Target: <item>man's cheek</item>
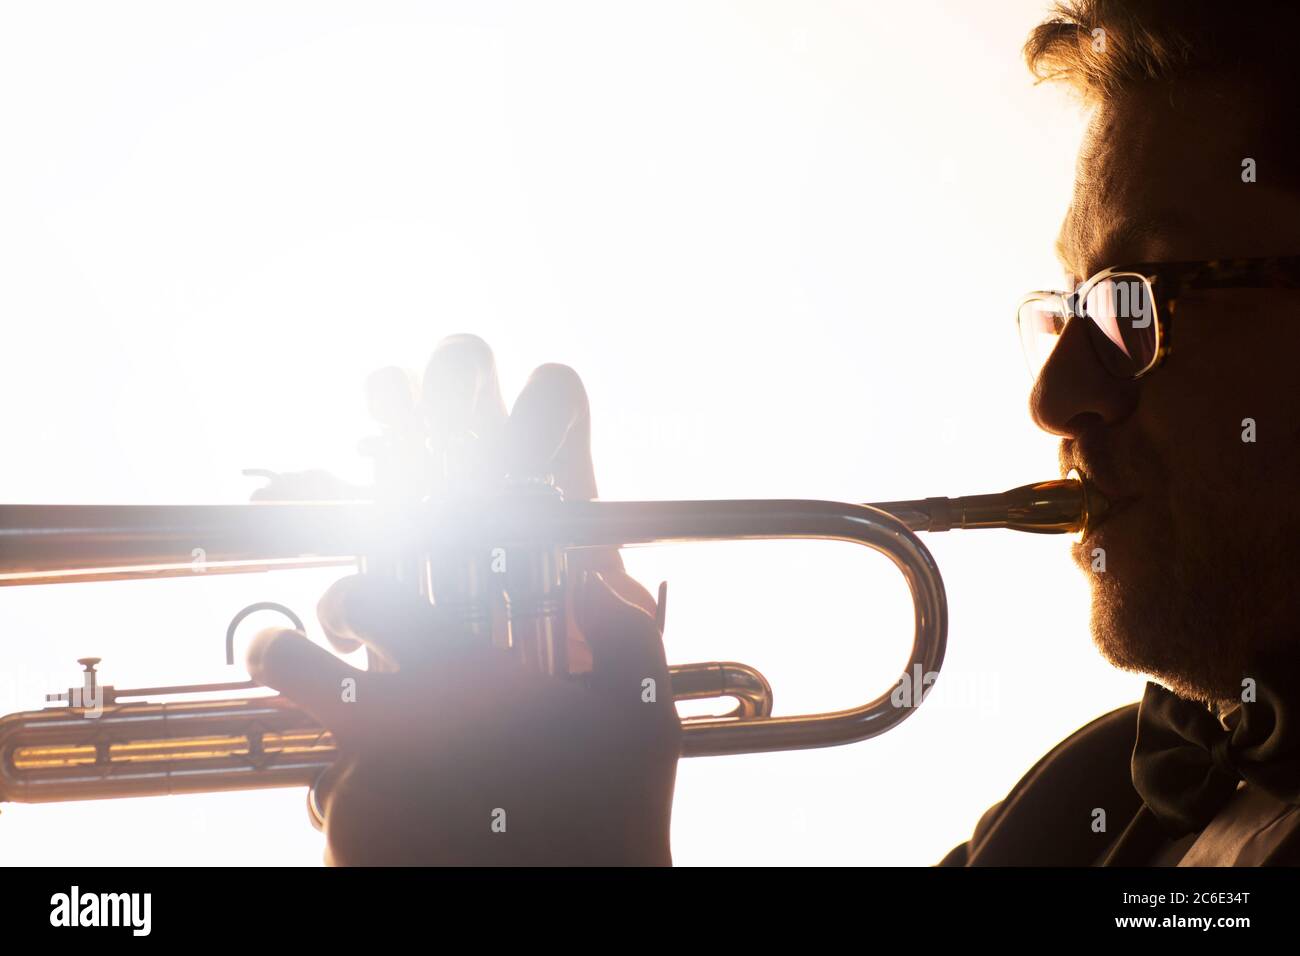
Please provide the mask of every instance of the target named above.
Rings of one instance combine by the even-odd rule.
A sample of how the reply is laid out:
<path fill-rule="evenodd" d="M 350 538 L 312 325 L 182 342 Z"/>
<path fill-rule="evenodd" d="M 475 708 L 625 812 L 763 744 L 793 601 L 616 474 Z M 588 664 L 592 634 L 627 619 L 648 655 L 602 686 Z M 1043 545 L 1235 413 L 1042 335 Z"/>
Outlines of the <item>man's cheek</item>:
<path fill-rule="evenodd" d="M 1238 488 L 1252 469 L 1251 446 L 1258 435 L 1259 421 L 1246 413 L 1249 406 L 1266 403 L 1261 397 L 1249 398 L 1259 385 L 1236 384 L 1222 379 L 1210 380 L 1197 376 L 1173 376 L 1142 396 L 1144 428 L 1147 435 L 1159 436 L 1159 444 L 1146 452 L 1148 460 L 1134 463 L 1143 480 L 1143 493 L 1176 497 L 1179 488 L 1217 487 L 1222 494 Z"/>
<path fill-rule="evenodd" d="M 1224 493 L 1238 496 L 1267 492 L 1280 483 L 1293 483 L 1295 477 L 1284 473 L 1300 464 L 1300 386 L 1294 371 L 1294 356 L 1300 348 L 1300 336 L 1296 330 L 1300 316 L 1282 315 L 1278 297 L 1251 290 L 1233 290 L 1236 297 L 1232 311 L 1191 310 L 1181 315 L 1175 355 L 1169 364 L 1171 392 L 1164 407 L 1179 441 L 1173 447 L 1190 465 L 1205 470 Z"/>

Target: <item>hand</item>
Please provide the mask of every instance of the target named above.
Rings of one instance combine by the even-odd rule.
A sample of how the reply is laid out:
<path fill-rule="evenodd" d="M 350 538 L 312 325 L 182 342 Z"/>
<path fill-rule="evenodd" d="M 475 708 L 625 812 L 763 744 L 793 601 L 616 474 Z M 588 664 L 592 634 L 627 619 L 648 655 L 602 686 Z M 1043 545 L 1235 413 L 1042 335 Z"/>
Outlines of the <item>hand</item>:
<path fill-rule="evenodd" d="M 671 800 L 681 733 L 650 595 L 626 574 L 616 550 L 570 555 L 571 617 L 591 657 L 592 674 L 581 682 L 525 672 L 512 656 L 491 647 L 456 645 L 440 629 L 433 607 L 382 578 L 357 576 L 337 582 L 323 597 L 317 611 L 330 645 L 344 654 L 367 646 L 373 668 L 360 672 L 292 630 L 265 630 L 251 643 L 247 661 L 253 678 L 282 692 L 332 731 L 343 754 L 322 789 L 328 862 L 336 864 L 668 864 Z M 433 435 L 472 430 L 503 475 L 552 474 L 568 499 L 596 495 L 587 396 L 577 375 L 564 366 L 544 365 L 534 373 L 507 417 L 490 349 L 474 336 L 456 336 L 440 344 L 426 370 L 422 406 Z M 645 678 L 654 680 L 655 702 L 642 700 Z"/>

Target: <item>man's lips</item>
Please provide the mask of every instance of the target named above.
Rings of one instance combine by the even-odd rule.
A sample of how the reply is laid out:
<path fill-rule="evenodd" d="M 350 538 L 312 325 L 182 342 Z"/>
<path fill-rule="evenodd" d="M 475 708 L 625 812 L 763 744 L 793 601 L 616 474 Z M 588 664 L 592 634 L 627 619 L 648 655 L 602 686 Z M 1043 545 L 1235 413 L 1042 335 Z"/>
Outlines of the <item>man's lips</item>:
<path fill-rule="evenodd" d="M 1102 492 L 1107 500 L 1107 506 L 1099 512 L 1090 513 L 1085 531 L 1085 535 L 1077 544 L 1082 545 L 1092 541 L 1103 527 L 1107 525 L 1118 516 L 1128 511 L 1133 504 L 1140 500 L 1140 496 L 1130 495 L 1111 496 Z"/>
<path fill-rule="evenodd" d="M 1139 499 L 1138 495 L 1120 493 L 1116 491 L 1111 483 L 1097 480 L 1094 473 L 1079 469 L 1080 474 L 1087 485 L 1104 500 L 1104 506 L 1090 513 L 1088 519 L 1085 540 L 1090 539 L 1096 531 Z"/>
<path fill-rule="evenodd" d="M 1106 510 L 1089 523 L 1088 536 L 1090 539 L 1093 534 L 1140 499 L 1136 496 L 1125 496 L 1117 498 L 1107 496 L 1110 503 Z"/>

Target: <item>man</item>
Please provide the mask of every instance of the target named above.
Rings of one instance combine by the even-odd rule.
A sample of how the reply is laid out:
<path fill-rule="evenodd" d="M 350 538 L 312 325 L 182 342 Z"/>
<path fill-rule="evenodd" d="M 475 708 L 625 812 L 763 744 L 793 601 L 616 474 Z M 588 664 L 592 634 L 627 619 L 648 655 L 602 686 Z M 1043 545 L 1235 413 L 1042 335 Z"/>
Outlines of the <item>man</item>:
<path fill-rule="evenodd" d="M 1300 596 L 1292 578 L 1300 553 L 1300 499 L 1293 491 L 1300 458 L 1300 392 L 1288 371 L 1300 337 L 1300 232 L 1300 187 L 1289 119 L 1300 73 L 1290 48 L 1300 16 L 1281 1 L 1234 11 L 1208 0 L 1082 0 L 1062 6 L 1030 36 L 1025 53 L 1036 76 L 1066 82 L 1092 111 L 1072 201 L 1057 245 L 1072 288 L 1030 296 L 1020 313 L 1022 333 L 1038 369 L 1030 409 L 1037 425 L 1061 437 L 1061 472 L 1077 466 L 1116 504 L 1105 522 L 1075 553 L 1092 586 L 1094 640 L 1112 664 L 1153 678 L 1141 703 L 1104 715 L 1047 754 L 942 862 L 952 865 L 1239 865 L 1300 863 L 1300 665 L 1295 628 Z M 321 602 L 321 621 L 339 650 L 368 644 L 389 667 L 361 676 L 292 632 L 263 632 L 249 653 L 253 675 L 296 699 L 337 732 L 351 759 L 328 789 L 325 826 L 334 862 L 517 863 L 665 863 L 678 728 L 669 703 L 646 706 L 638 695 L 643 677 L 667 678 L 651 599 L 608 553 L 577 569 L 575 613 L 593 658 L 591 689 L 519 673 L 487 648 L 441 648 L 427 638 L 438 627 L 429 609 L 362 578 L 339 583 Z M 507 416 L 486 345 L 460 336 L 441 345 L 425 377 L 425 413 L 438 434 L 474 431 L 501 475 L 552 473 L 570 496 L 594 496 L 585 394 L 575 374 L 559 365 L 540 368 Z M 338 682 L 349 675 L 360 681 L 357 704 L 339 704 Z"/>

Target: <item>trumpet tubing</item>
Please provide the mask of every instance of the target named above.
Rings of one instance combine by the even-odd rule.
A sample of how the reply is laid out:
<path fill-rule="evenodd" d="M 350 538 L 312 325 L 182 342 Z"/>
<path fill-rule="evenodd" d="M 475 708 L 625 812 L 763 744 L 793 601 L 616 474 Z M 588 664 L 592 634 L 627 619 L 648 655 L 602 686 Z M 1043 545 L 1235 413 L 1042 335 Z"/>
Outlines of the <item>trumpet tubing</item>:
<path fill-rule="evenodd" d="M 121 701 L 146 692 L 91 686 L 93 703 L 18 713 L 0 719 L 0 802 L 32 803 L 311 785 L 339 756 L 333 737 L 311 717 L 280 696 L 256 696 L 213 700 Z M 771 716 L 771 689 L 758 671 L 731 661 L 670 667 L 675 700 L 734 698 L 737 706 L 721 719 L 753 719 Z M 212 684 L 158 689 L 154 696 L 189 695 L 213 690 Z"/>
<path fill-rule="evenodd" d="M 87 707 L 52 708 L 10 715 L 0 720 L 0 801 L 28 803 L 309 785 L 338 757 L 331 735 L 282 698 L 269 696 L 210 701 L 136 702 L 102 706 L 100 714 Z"/>
<path fill-rule="evenodd" d="M 360 565 L 366 573 L 389 575 L 425 596 L 462 630 L 518 656 L 524 665 L 558 677 L 567 676 L 565 594 L 567 556 L 575 550 L 714 540 L 811 539 L 853 542 L 888 556 L 905 578 L 914 602 L 914 644 L 901 673 L 935 674 L 942 667 L 947 637 L 947 606 L 940 571 L 915 532 L 970 528 L 1004 528 L 1043 533 L 1086 532 L 1107 503 L 1081 480 L 1074 478 L 1030 484 L 1001 494 L 855 505 L 821 501 L 753 500 L 638 502 L 564 501 L 548 486 L 527 485 L 490 499 L 401 508 L 371 503 L 264 503 L 228 506 L 0 506 L 0 586 L 274 570 L 278 568 Z M 69 704 L 0 718 L 0 801 L 38 802 L 310 785 L 340 756 L 328 731 L 282 697 L 250 696 L 212 700 L 127 700 L 131 697 L 168 697 L 254 686 L 251 682 L 125 691 L 95 686 L 94 659 L 86 659 L 88 707 L 75 687 L 64 696 Z M 915 708 L 894 706 L 889 690 L 857 707 L 816 714 L 773 716 L 771 685 L 752 667 L 733 662 L 704 662 L 670 667 L 674 701 L 730 697 L 736 704 L 727 714 L 682 718 L 683 756 L 706 756 L 831 746 L 877 737 L 907 718 Z M 493 628 L 490 603 L 504 593 L 510 621 L 504 637 Z M 500 552 L 504 568 L 490 564 Z"/>

